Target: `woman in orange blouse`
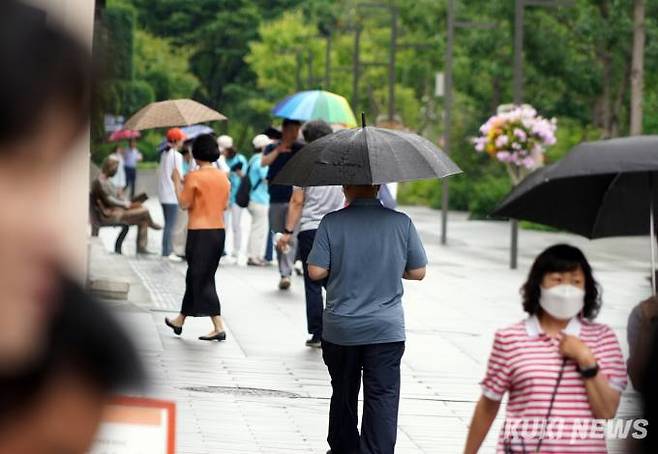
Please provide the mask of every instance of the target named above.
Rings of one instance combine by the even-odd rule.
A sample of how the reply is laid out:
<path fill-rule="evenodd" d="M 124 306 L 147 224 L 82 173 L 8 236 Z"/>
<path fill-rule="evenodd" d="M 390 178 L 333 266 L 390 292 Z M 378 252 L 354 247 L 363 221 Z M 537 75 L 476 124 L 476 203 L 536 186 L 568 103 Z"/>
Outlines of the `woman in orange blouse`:
<path fill-rule="evenodd" d="M 195 139 L 192 148 L 192 154 L 199 168 L 187 174 L 183 185 L 178 171 L 174 170 L 172 177 L 180 207 L 189 212 L 186 252 L 188 267 L 186 278 L 186 289 L 180 313 L 173 321 L 165 318 L 165 322 L 177 335 L 181 334 L 186 317 L 211 317 L 214 328 L 208 335 L 199 337 L 200 340 L 223 341 L 226 337 L 222 320 L 220 304 L 215 284 L 215 276 L 225 245 L 224 212 L 228 206 L 230 183 L 225 173 L 216 168 L 213 164 L 220 156 L 216 140 L 210 135 L 201 135 Z"/>

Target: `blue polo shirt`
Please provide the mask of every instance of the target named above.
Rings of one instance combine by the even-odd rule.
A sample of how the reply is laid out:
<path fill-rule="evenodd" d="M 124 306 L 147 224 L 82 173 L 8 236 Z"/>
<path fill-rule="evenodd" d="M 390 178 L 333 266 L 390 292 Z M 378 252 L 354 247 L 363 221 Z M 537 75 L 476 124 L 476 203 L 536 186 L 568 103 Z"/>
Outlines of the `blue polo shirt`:
<path fill-rule="evenodd" d="M 323 315 L 323 339 L 338 345 L 359 345 L 405 341 L 404 317 L 402 303 L 403 290 L 402 277 L 404 271 L 424 267 L 427 263 L 425 251 L 411 219 L 407 215 L 383 207 L 378 199 L 357 199 L 345 208 L 326 215 L 320 223 L 308 263 L 329 270 L 326 306 Z"/>
<path fill-rule="evenodd" d="M 229 180 L 231 184 L 230 199 L 230 204 L 234 204 L 236 202 L 236 198 L 242 178 L 238 175 L 237 171 L 232 170 L 236 164 L 241 164 L 241 168 L 242 172 L 246 172 L 248 163 L 246 158 L 241 154 L 237 153 L 232 158 L 226 159 L 226 163 L 231 170 L 229 174 Z"/>
<path fill-rule="evenodd" d="M 248 164 L 249 176 L 251 184 L 250 201 L 257 204 L 265 205 L 269 205 L 270 199 L 266 179 L 269 167 L 261 165 L 262 154 L 258 153 L 253 155 Z"/>

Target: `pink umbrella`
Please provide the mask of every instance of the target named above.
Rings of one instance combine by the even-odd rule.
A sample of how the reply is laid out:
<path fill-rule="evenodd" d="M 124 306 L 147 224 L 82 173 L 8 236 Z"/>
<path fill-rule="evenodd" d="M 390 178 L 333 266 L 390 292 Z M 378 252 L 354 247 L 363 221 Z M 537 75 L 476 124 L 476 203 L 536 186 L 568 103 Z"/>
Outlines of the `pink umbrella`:
<path fill-rule="evenodd" d="M 123 140 L 134 139 L 139 138 L 141 135 L 139 131 L 128 129 L 122 129 L 114 132 L 110 135 L 109 139 L 111 142 L 115 142 Z"/>

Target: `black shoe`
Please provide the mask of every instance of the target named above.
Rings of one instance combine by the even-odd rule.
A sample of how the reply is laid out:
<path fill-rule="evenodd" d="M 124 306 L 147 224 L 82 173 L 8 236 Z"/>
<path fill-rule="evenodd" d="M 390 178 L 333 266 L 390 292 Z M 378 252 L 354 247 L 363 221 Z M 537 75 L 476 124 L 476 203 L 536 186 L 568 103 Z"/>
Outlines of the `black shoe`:
<path fill-rule="evenodd" d="M 175 334 L 177 335 L 181 335 L 182 333 L 183 327 L 174 325 L 168 318 L 165 318 L 165 324 L 172 329 Z"/>
<path fill-rule="evenodd" d="M 321 348 L 321 336 L 316 334 L 315 334 L 304 343 L 308 347 L 317 348 Z"/>
<path fill-rule="evenodd" d="M 223 331 L 211 336 L 201 336 L 198 338 L 199 340 L 210 341 L 222 341 L 226 340 L 226 333 Z"/>
<path fill-rule="evenodd" d="M 287 290 L 290 288 L 291 284 L 291 282 L 290 277 L 286 276 L 282 276 L 279 282 L 278 288 L 281 290 Z"/>

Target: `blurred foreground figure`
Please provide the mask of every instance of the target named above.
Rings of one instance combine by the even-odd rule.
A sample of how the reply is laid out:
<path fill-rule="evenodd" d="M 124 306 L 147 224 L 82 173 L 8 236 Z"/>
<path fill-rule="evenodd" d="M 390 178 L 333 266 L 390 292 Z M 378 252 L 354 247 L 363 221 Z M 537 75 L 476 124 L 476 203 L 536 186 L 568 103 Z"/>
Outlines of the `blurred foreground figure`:
<path fill-rule="evenodd" d="M 77 42 L 48 23 L 43 13 L 12 0 L 5 0 L 0 18 L 0 60 L 4 65 L 0 80 L 0 201 L 3 213 L 0 217 L 0 360 L 0 453 L 82 453 L 88 450 L 106 399 L 115 387 L 135 384 L 142 375 L 133 349 L 119 327 L 100 305 L 86 296 L 78 286 L 64 278 L 61 235 L 70 219 L 60 219 L 59 207 L 61 168 L 74 142 L 87 125 L 91 79 L 89 55 Z"/>
<path fill-rule="evenodd" d="M 80 454 L 88 452 L 101 419 L 105 405 L 114 392 L 135 390 L 141 383 L 144 375 L 135 350 L 117 323 L 100 304 L 86 295 L 77 285 L 62 278 L 59 282 L 60 291 L 54 301 L 59 305 L 45 331 L 45 346 L 32 365 L 18 372 L 0 376 L 0 454 L 25 454 Z"/>
<path fill-rule="evenodd" d="M 655 386 L 658 380 L 658 298 L 653 296 L 636 305 L 629 315 L 627 327 L 627 338 L 629 347 L 628 370 L 629 376 L 634 388 L 642 395 L 644 416 L 648 423 L 647 437 L 642 440 L 630 440 L 626 447 L 628 452 L 647 453 L 655 453 L 658 448 L 658 434 L 655 429 L 650 429 L 656 425 L 658 410 L 658 391 Z"/>

